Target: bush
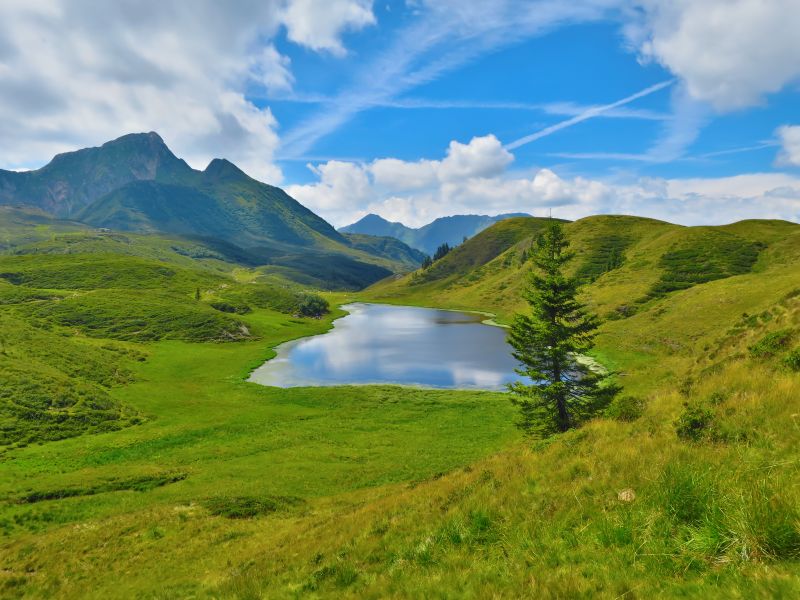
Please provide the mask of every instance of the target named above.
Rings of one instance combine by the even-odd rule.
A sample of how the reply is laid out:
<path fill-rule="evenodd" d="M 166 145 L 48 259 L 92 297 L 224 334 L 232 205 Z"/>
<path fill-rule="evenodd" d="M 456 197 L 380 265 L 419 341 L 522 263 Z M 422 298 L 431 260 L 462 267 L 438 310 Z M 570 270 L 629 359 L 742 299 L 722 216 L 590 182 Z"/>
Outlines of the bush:
<path fill-rule="evenodd" d="M 234 314 L 246 314 L 252 311 L 246 304 L 233 304 L 222 301 L 210 302 L 210 306 L 216 310 L 222 312 Z"/>
<path fill-rule="evenodd" d="M 783 360 L 783 365 L 791 370 L 796 372 L 800 371 L 800 346 L 791 351 Z"/>
<path fill-rule="evenodd" d="M 318 318 L 325 314 L 329 311 L 329 303 L 323 298 L 313 294 L 303 294 L 300 298 L 297 307 L 297 315 L 304 317 L 313 317 Z"/>
<path fill-rule="evenodd" d="M 790 329 L 784 329 L 768 334 L 758 342 L 749 348 L 750 355 L 756 358 L 769 358 L 774 356 L 784 350 L 789 344 L 793 337 L 793 331 Z"/>
<path fill-rule="evenodd" d="M 606 416 L 619 421 L 627 422 L 631 422 L 636 420 L 642 416 L 646 405 L 644 400 L 634 396 L 627 395 L 625 396 L 616 396 L 606 410 Z"/>
<path fill-rule="evenodd" d="M 217 497 L 207 499 L 204 503 L 205 507 L 215 516 L 221 516 L 231 519 L 245 519 L 272 513 L 302 503 L 301 499 L 293 497 L 275 496 L 238 496 L 234 497 Z"/>
<path fill-rule="evenodd" d="M 693 403 L 685 402 L 683 411 L 674 424 L 678 437 L 685 440 L 699 441 L 709 434 L 714 424 L 714 413 L 702 403 Z"/>

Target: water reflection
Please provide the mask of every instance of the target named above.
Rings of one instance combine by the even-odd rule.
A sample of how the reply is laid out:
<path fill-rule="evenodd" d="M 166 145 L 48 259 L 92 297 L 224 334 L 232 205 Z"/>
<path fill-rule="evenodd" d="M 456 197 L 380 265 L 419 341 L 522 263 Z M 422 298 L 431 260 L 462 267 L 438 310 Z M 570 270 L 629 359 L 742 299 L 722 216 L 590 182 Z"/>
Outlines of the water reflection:
<path fill-rule="evenodd" d="M 501 390 L 505 384 L 519 378 L 514 372 L 516 364 L 505 341 L 506 332 L 502 329 L 481 324 L 482 317 L 466 313 L 420 308 L 356 303 L 343 307 L 351 314 L 336 321 L 334 329 L 325 334 L 289 342 L 278 347 L 277 356 L 254 371 L 249 380 L 264 385 L 283 387 L 386 383 L 446 388 Z"/>

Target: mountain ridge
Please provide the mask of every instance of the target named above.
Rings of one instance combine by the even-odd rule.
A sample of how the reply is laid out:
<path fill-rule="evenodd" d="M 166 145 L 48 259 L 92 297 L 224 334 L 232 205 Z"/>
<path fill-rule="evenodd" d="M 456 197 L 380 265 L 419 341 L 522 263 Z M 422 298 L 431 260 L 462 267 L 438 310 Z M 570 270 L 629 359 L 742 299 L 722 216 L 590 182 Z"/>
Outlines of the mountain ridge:
<path fill-rule="evenodd" d="M 320 277 L 326 269 L 331 273 L 346 273 L 347 287 L 360 287 L 395 272 L 412 269 L 419 263 L 412 249 L 382 243 L 378 240 L 362 240 L 356 245 L 322 218 L 290 196 L 283 189 L 255 180 L 226 158 L 214 158 L 202 171 L 194 169 L 173 153 L 156 132 L 128 134 L 99 146 L 60 154 L 39 170 L 24 172 L 0 171 L 0 205 L 19 206 L 41 211 L 55 218 L 76 220 L 94 227 L 136 233 L 155 233 L 212 238 L 233 244 L 262 258 L 265 265 L 274 264 L 289 269 L 288 273 L 312 284 L 326 284 Z"/>
<path fill-rule="evenodd" d="M 388 221 L 379 215 L 371 213 L 354 223 L 338 229 L 343 233 L 357 233 L 373 235 L 394 237 L 408 245 L 429 255 L 433 255 L 437 247 L 444 243 L 453 247 L 461 243 L 466 238 L 472 237 L 498 221 L 516 217 L 530 217 L 525 213 L 509 213 L 492 216 L 472 214 L 441 217 L 419 228 L 411 228 L 399 222 Z"/>

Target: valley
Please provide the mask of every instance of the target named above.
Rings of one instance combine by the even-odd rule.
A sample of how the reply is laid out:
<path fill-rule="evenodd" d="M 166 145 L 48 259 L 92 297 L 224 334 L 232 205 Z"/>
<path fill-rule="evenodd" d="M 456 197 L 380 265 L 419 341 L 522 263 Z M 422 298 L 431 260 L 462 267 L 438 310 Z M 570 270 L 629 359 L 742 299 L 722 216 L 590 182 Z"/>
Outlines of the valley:
<path fill-rule="evenodd" d="M 800 598 L 800 11 L 800 0 L 231 0 L 0 0 L 0 600 L 795 600 Z"/>
<path fill-rule="evenodd" d="M 162 221 L 154 230 L 122 209 L 144 180 L 123 185 L 125 195 L 104 195 L 91 214 L 127 215 L 85 223 L 81 207 L 66 220 L 32 206 L 0 207 L 0 593 L 7 598 L 512 597 L 790 597 L 800 592 L 799 471 L 800 225 L 784 221 L 745 221 L 717 227 L 685 227 L 645 218 L 601 215 L 562 223 L 575 255 L 569 269 L 582 281 L 581 298 L 603 320 L 591 359 L 614 373 L 625 398 L 579 429 L 542 440 L 527 439 L 514 426 L 516 412 L 505 392 L 375 385 L 278 388 L 246 381 L 281 343 L 327 332 L 353 302 L 488 312 L 503 325 L 525 307 L 520 293 L 531 268 L 530 249 L 549 219 L 511 216 L 481 230 L 423 269 L 421 253 L 394 239 L 334 232 L 313 219 L 296 221 L 305 247 L 266 228 L 253 230 L 264 247 Z M 159 206 L 183 194 L 167 188 Z"/>

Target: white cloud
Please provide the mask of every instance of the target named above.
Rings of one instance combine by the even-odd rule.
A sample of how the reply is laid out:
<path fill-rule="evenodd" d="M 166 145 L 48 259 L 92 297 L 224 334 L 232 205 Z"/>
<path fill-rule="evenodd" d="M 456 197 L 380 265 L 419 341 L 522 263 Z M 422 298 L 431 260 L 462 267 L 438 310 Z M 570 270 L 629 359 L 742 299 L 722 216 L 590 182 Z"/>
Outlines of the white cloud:
<path fill-rule="evenodd" d="M 720 110 L 731 110 L 758 104 L 766 94 L 777 92 L 800 76 L 800 35 L 800 12 L 797 0 L 674 0 L 667 2 L 660 0 L 636 0 L 641 10 L 638 19 L 627 25 L 627 35 L 644 60 L 655 60 L 684 80 L 693 98 L 709 102 Z"/>
<path fill-rule="evenodd" d="M 800 166 L 800 126 L 792 125 L 786 125 L 781 127 L 776 131 L 782 148 L 778 156 L 777 162 L 781 165 Z"/>
<path fill-rule="evenodd" d="M 333 160 L 317 166 L 308 165 L 319 178 L 319 182 L 308 185 L 291 185 L 286 188 L 287 193 L 315 212 L 334 222 L 345 222 L 348 216 L 356 212 L 372 198 L 372 190 L 366 170 L 359 164 Z"/>
<path fill-rule="evenodd" d="M 489 177 L 501 174 L 514 159 L 513 155 L 508 152 L 494 135 L 475 137 L 467 144 L 451 140 L 444 160 L 423 160 L 412 162 L 389 158 L 375 160 L 364 168 L 372 175 L 377 188 L 397 192 L 427 188 L 437 183 L 481 177 Z"/>
<path fill-rule="evenodd" d="M 392 158 L 374 160 L 369 169 L 377 186 L 396 191 L 405 191 L 426 188 L 434 184 L 438 179 L 437 173 L 440 161 L 421 160 L 414 162 L 410 162 Z"/>
<path fill-rule="evenodd" d="M 357 30 L 376 22 L 372 9 L 372 0 L 293 0 L 282 13 L 282 20 L 286 26 L 289 39 L 295 42 L 309 47 L 315 50 L 325 50 L 337 55 L 346 54 L 340 40 L 341 33 L 346 30 Z"/>
<path fill-rule="evenodd" d="M 176 153 L 202 169 L 213 156 L 226 156 L 255 177 L 278 183 L 282 175 L 271 159 L 278 144 L 277 123 L 268 108 L 259 108 L 245 98 L 245 88 L 289 89 L 293 83 L 288 60 L 269 42 L 284 24 L 290 38 L 313 49 L 341 51 L 340 33 L 369 23 L 369 4 L 363 0 L 341 0 L 319 3 L 302 0 L 236 0 L 228 3 L 211 0 L 122 0 L 98 3 L 92 0 L 5 0 L 0 5 L 0 140 L 4 140 L 2 166 L 10 168 L 38 166 L 57 153 L 100 143 L 129 132 L 157 130 Z M 315 9 L 305 22 L 301 17 L 304 10 Z"/>
<path fill-rule="evenodd" d="M 493 134 L 481 137 L 475 137 L 467 144 L 451 141 L 448 149 L 446 158 L 442 161 L 440 171 L 440 180 L 449 181 L 478 177 L 488 177 L 499 175 L 514 159 L 513 155 L 508 152 Z"/>
<path fill-rule="evenodd" d="M 312 168 L 321 180 L 315 184 L 290 186 L 288 192 L 338 226 L 350 223 L 370 212 L 413 226 L 420 226 L 438 217 L 454 214 L 523 212 L 544 215 L 551 209 L 559 217 L 574 219 L 595 214 L 628 214 L 652 217 L 684 224 L 720 224 L 746 218 L 775 218 L 800 221 L 800 178 L 782 173 L 760 173 L 721 178 L 691 179 L 642 178 L 623 181 L 603 180 L 580 177 L 566 178 L 545 167 L 526 175 L 507 170 L 513 156 L 500 154 L 494 135 L 472 139 L 468 144 L 452 142 L 444 159 L 410 162 L 389 158 L 366 163 L 331 161 Z"/>

